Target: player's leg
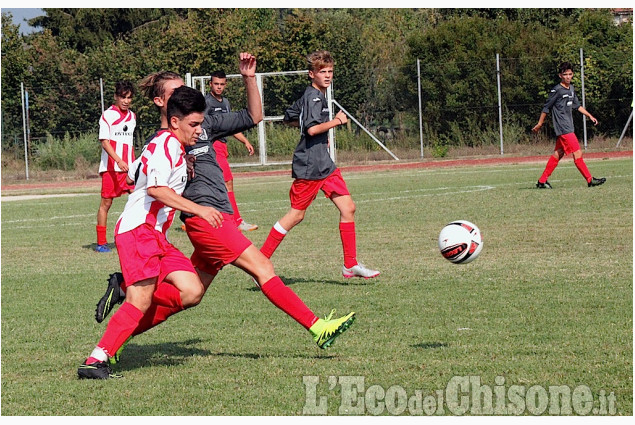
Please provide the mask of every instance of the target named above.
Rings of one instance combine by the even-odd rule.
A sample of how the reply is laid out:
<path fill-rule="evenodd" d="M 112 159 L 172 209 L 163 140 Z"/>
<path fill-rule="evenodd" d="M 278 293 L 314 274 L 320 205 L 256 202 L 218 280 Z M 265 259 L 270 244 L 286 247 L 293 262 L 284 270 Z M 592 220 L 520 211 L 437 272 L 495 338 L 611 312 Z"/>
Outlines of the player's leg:
<path fill-rule="evenodd" d="M 583 158 L 582 151 L 580 148 L 572 153 L 574 159 L 574 163 L 576 167 L 585 179 L 587 181 L 588 187 L 592 187 L 601 185 L 606 182 L 606 178 L 596 178 L 592 176 Z"/>
<path fill-rule="evenodd" d="M 552 187 L 548 180 L 549 177 L 553 172 L 559 163 L 560 159 L 565 155 L 565 152 L 561 141 L 559 137 L 556 143 L 556 147 L 553 153 L 549 158 L 545 168 L 543 172 L 536 185 L 537 188 L 542 189 L 551 189 Z"/>
<path fill-rule="evenodd" d="M 343 251 L 344 263 L 342 271 L 343 276 L 347 278 L 354 277 L 373 278 L 378 276 L 380 272 L 367 267 L 357 261 L 356 240 L 355 217 L 356 206 L 347 188 L 346 184 L 338 168 L 326 181 L 322 188 L 323 192 L 334 204 L 338 209 L 340 213 L 340 219 L 339 228 Z"/>
<path fill-rule="evenodd" d="M 156 287 L 157 277 L 140 280 L 127 288 L 126 300 L 109 321 L 106 329 L 98 344 L 78 370 L 78 378 L 89 379 L 107 379 L 115 376 L 109 366 L 109 358 L 113 356 L 132 335 L 152 303 L 152 295 Z"/>
<path fill-rule="evenodd" d="M 269 259 L 253 245 L 249 245 L 232 264 L 242 269 L 254 277 L 263 294 L 268 298 L 270 302 L 295 320 L 302 326 L 310 332 L 314 340 L 320 348 L 326 348 L 332 344 L 333 340 L 347 329 L 353 323 L 355 316 L 354 311 L 346 316 L 335 319 L 319 319 L 306 305 L 275 273 L 273 265 Z"/>
<path fill-rule="evenodd" d="M 96 233 L 97 235 L 97 246 L 95 249 L 96 252 L 107 253 L 112 251 L 107 244 L 107 223 L 108 213 L 111 207 L 113 202 L 113 198 L 106 198 L 102 197 L 100 203 L 97 215 Z"/>

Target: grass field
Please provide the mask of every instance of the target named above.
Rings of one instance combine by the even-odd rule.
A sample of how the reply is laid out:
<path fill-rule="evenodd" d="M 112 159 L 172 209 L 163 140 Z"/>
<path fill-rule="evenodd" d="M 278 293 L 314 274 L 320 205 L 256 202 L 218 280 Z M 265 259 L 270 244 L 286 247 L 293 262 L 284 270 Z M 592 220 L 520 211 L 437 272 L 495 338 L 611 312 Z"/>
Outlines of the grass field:
<path fill-rule="evenodd" d="M 614 395 L 617 415 L 633 415 L 633 163 L 630 159 L 587 161 L 592 174 L 609 178 L 605 186 L 589 189 L 570 160 L 563 162 L 552 177 L 553 191 L 532 188 L 545 163 L 490 166 L 343 173 L 357 205 L 358 258 L 383 273 L 378 279 L 349 281 L 341 278 L 342 257 L 337 210 L 322 196 L 310 207 L 305 221 L 289 234 L 272 259 L 280 276 L 317 313 L 357 311 L 358 321 L 326 351 L 319 350 L 304 329 L 269 303 L 244 273 L 230 266 L 221 272 L 199 306 L 172 317 L 169 321 L 131 341 L 115 369 L 125 378 L 101 382 L 77 380 L 75 371 L 100 338 L 105 326 L 94 321 L 94 308 L 105 287 L 106 276 L 119 268 L 117 256 L 93 253 L 95 217 L 99 194 L 2 203 L 2 415 L 302 415 L 312 396 L 303 379 L 320 379 L 312 395 L 326 400 L 328 415 L 344 414 L 346 375 L 365 382 L 357 394 L 366 404 L 361 414 L 414 413 L 387 400 L 383 410 L 368 402 L 381 397 L 380 387 L 394 396 L 398 387 L 408 395 L 438 396 L 455 377 L 475 376 L 491 388 L 537 388 L 586 386 L 593 392 L 594 408 L 601 408 L 602 396 Z M 237 198 L 244 218 L 262 227 L 248 236 L 260 247 L 273 223 L 288 209 L 289 176 L 236 179 Z M 439 255 L 436 239 L 441 228 L 453 219 L 467 219 L 479 225 L 485 241 L 480 258 L 467 265 L 453 265 Z M 171 230 L 171 240 L 189 256 L 192 249 L 184 232 Z M 109 231 L 123 208 L 124 200 L 116 200 L 109 216 Z M 447 407 L 437 412 L 447 415 L 456 413 Z M 510 413 L 533 414 L 527 409 Z M 466 414 L 488 413 L 469 409 Z"/>

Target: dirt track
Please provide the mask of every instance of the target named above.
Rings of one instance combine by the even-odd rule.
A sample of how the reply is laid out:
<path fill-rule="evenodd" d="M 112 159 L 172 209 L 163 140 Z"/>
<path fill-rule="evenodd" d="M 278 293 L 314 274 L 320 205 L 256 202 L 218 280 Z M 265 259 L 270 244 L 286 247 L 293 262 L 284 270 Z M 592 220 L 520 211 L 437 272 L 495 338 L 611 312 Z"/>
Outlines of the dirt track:
<path fill-rule="evenodd" d="M 342 172 L 365 172 L 398 169 L 433 168 L 444 167 L 489 165 L 540 162 L 546 162 L 548 155 L 539 156 L 511 157 L 494 157 L 448 160 L 427 160 L 404 163 L 385 163 L 368 165 L 346 166 L 341 167 Z M 98 191 L 101 183 L 99 179 L 90 180 L 44 183 L 25 183 L 1 186 L 2 195 L 12 191 L 32 191 L 40 189 L 81 188 L 95 187 Z M 609 159 L 633 157 L 633 151 L 613 151 L 611 152 L 589 152 L 584 154 L 585 159 Z M 235 172 L 233 176 L 237 179 L 249 177 L 285 175 L 290 175 L 290 169 L 282 170 L 243 172 Z M 571 157 L 565 157 L 564 161 L 571 160 Z"/>

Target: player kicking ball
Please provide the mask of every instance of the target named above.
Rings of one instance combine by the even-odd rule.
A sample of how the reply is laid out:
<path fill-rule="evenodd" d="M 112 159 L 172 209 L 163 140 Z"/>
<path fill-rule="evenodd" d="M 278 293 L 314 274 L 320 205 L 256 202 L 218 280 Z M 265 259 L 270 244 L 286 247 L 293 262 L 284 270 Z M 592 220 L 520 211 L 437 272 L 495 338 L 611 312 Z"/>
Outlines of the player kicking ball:
<path fill-rule="evenodd" d="M 195 248 L 192 258 L 205 291 L 221 268 L 230 263 L 244 270 L 252 276 L 268 299 L 309 331 L 320 348 L 328 348 L 338 336 L 349 328 L 355 318 L 354 312 L 339 318 L 332 319 L 334 309 L 326 319 L 319 319 L 275 273 L 271 262 L 239 231 L 234 222 L 231 206 L 220 168 L 215 160 L 214 151 L 209 144 L 211 140 L 251 128 L 262 119 L 260 99 L 255 81 L 255 57 L 241 53 L 241 69 L 247 89 L 248 106 L 246 110 L 214 116 L 207 114 L 203 126 L 204 134 L 188 152 L 196 156 L 193 175 L 183 195 L 198 204 L 211 206 L 222 215 L 223 225 L 218 227 L 208 226 L 186 210 L 181 218 L 187 223 L 187 232 Z M 152 77 L 148 93 L 161 112 L 162 127 L 166 125 L 165 105 L 172 89 L 184 83 L 177 74 L 171 73 L 161 73 Z M 119 287 L 123 282 L 120 273 L 114 273 L 109 279 L 107 291 L 99 302 L 95 317 L 98 322 L 102 321 L 116 305 L 128 297 Z M 132 334 L 137 335 L 157 325 L 182 310 L 173 300 L 173 306 L 153 304 Z M 123 346 L 108 359 L 112 364 L 118 361 Z"/>
<path fill-rule="evenodd" d="M 377 277 L 381 272 L 369 268 L 358 262 L 356 250 L 355 205 L 341 173 L 332 160 L 328 151 L 329 142 L 327 133 L 330 129 L 347 122 L 347 117 L 342 111 L 338 112 L 333 120 L 328 120 L 329 110 L 325 94 L 332 81 L 334 61 L 330 53 L 326 51 L 316 51 L 307 56 L 309 75 L 312 84 L 307 87 L 302 97 L 293 104 L 285 113 L 284 123 L 300 128 L 300 140 L 294 152 L 292 164 L 292 175 L 294 179 L 290 191 L 291 208 L 279 221 L 275 223 L 261 249 L 266 258 L 271 257 L 288 232 L 303 220 L 307 209 L 316 198 L 320 189 L 330 199 L 340 212 L 339 228 L 343 249 L 344 264 L 342 274 L 344 278 L 361 277 L 367 279 Z"/>

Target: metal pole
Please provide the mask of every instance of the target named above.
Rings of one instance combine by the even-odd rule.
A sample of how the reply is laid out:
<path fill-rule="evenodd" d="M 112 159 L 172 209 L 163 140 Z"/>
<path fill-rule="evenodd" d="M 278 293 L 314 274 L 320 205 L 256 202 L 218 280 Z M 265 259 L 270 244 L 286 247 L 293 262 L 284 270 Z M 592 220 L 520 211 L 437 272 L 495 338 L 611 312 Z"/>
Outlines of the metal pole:
<path fill-rule="evenodd" d="M 104 99 L 103 80 L 104 79 L 100 78 L 100 89 L 101 101 L 101 105 L 102 115 L 105 109 L 104 100 Z"/>
<path fill-rule="evenodd" d="M 420 61 L 420 59 L 417 59 L 417 65 L 418 87 L 419 117 L 420 144 L 420 155 L 422 159 L 424 156 L 423 140 L 422 121 L 422 107 L 421 84 Z"/>
<path fill-rule="evenodd" d="M 334 127 L 328 130 L 329 135 L 329 139 L 330 143 L 329 150 L 330 156 L 333 162 L 336 162 L 336 147 L 335 134 Z M 326 95 L 327 99 L 327 103 L 329 111 L 329 121 L 333 119 L 333 112 L 332 99 L 333 101 L 332 83 L 327 89 Z"/>
<path fill-rule="evenodd" d="M 497 86 L 498 90 L 498 103 L 499 123 L 500 145 L 500 153 L 502 156 L 504 152 L 503 143 L 503 134 L 502 111 L 501 87 L 500 55 L 497 52 L 496 57 Z"/>
<path fill-rule="evenodd" d="M 267 163 L 266 143 L 265 128 L 265 123 L 264 118 L 258 125 L 259 152 L 260 165 L 266 165 Z M 261 104 L 264 110 L 264 98 L 262 78 L 262 74 L 256 72 L 256 80 L 257 86 L 261 100 Z M 263 117 L 264 113 L 263 111 Z"/>
<path fill-rule="evenodd" d="M 580 54 L 581 76 L 581 87 L 582 105 L 586 110 L 585 97 L 585 92 L 584 79 L 585 81 L 584 73 L 584 69 L 583 50 L 584 49 L 580 48 Z M 583 116 L 583 129 L 584 149 L 587 150 L 587 135 L 586 116 Z"/>
<path fill-rule="evenodd" d="M 21 94 L 22 106 L 23 128 L 24 147 L 25 159 L 25 170 L 26 180 L 30 179 L 29 178 L 28 156 L 27 137 L 26 117 L 25 102 L 25 94 L 24 85 L 21 81 Z"/>
<path fill-rule="evenodd" d="M 626 132 L 631 121 L 632 121 L 633 115 L 633 110 L 632 110 L 630 115 L 618 141 L 616 145 L 616 148 L 618 148 L 621 143 L 622 139 L 623 139 Z"/>

